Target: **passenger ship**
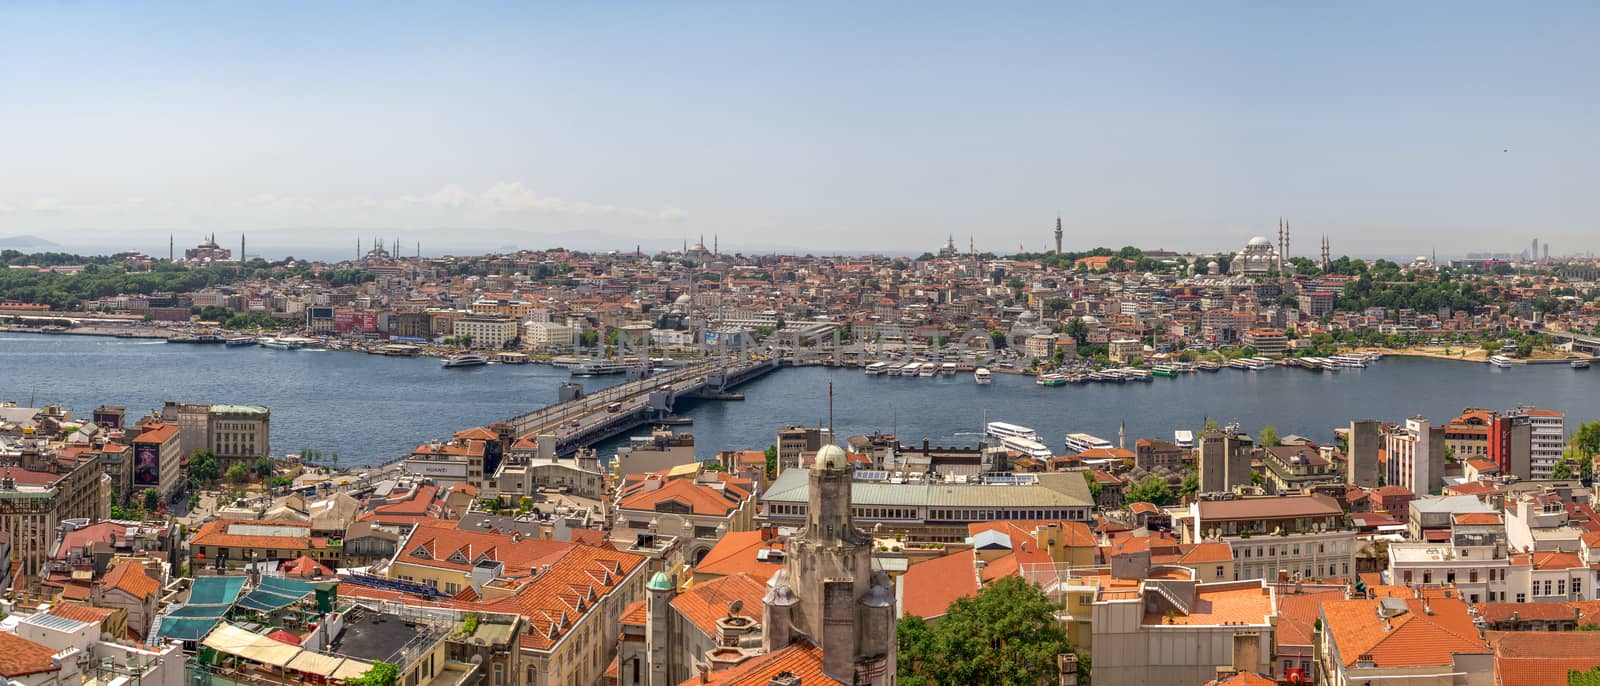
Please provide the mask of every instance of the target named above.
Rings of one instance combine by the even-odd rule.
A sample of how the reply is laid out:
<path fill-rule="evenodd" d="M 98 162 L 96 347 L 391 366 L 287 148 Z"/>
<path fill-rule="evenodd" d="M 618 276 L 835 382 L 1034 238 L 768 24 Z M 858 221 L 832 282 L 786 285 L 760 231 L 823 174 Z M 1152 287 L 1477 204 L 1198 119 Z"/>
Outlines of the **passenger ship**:
<path fill-rule="evenodd" d="M 1028 427 L 1001 422 L 989 422 L 986 426 L 986 434 L 994 438 L 1003 440 L 1007 438 L 1022 438 L 1038 442 L 1038 434 L 1032 429 Z"/>

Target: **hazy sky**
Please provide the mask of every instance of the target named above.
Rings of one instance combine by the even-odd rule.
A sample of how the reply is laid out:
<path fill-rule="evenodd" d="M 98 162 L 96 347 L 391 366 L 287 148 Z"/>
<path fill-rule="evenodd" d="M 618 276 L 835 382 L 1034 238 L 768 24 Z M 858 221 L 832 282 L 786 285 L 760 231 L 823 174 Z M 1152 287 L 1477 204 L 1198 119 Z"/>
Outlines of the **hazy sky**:
<path fill-rule="evenodd" d="M 1560 253 L 1600 249 L 1600 39 L 1600 3 L 1302 2 L 1040 3 L 390 3 L 9 3 L 0 4 L 0 235 L 33 234 L 86 251 L 165 250 L 169 231 L 190 246 L 208 231 L 234 246 L 241 229 L 265 252 L 352 249 L 356 237 L 379 234 L 427 252 L 588 242 L 660 245 L 719 233 L 723 247 L 917 251 L 936 248 L 949 233 L 987 250 L 1042 249 L 1060 210 L 1071 249 L 1103 244 L 1184 249 L 1233 248 L 1291 218 L 1297 254 L 1312 255 L 1320 233 L 1330 235 L 1336 252 L 1395 254 L 1521 249 L 1538 236 Z"/>

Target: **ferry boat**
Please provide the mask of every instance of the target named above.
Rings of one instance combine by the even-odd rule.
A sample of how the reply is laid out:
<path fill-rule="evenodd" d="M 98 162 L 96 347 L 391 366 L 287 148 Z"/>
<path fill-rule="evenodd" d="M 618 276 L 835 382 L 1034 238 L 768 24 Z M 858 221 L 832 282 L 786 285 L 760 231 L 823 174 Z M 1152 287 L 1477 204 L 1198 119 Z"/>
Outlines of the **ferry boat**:
<path fill-rule="evenodd" d="M 880 362 L 874 362 L 867 365 L 863 370 L 866 375 L 873 376 L 882 375 L 888 366 L 886 363 Z"/>
<path fill-rule="evenodd" d="M 923 377 L 933 377 L 939 370 L 939 366 L 931 362 L 927 362 L 922 364 L 918 372 L 918 376 Z"/>
<path fill-rule="evenodd" d="M 974 371 L 974 382 L 980 385 L 987 385 L 992 383 L 992 374 L 988 368 L 980 367 Z"/>
<path fill-rule="evenodd" d="M 1571 368 L 1575 370 L 1585 370 L 1590 368 L 1591 364 L 1590 360 L 1577 359 L 1579 360 L 1572 360 L 1570 363 Z"/>
<path fill-rule="evenodd" d="M 901 375 L 904 376 L 918 376 L 922 366 L 920 362 L 909 362 L 902 368 Z"/>
<path fill-rule="evenodd" d="M 1173 444 L 1179 448 L 1190 449 L 1194 448 L 1194 433 L 1190 430 L 1175 430 Z"/>
<path fill-rule="evenodd" d="M 957 367 L 955 363 L 951 362 L 944 362 L 939 367 L 939 373 L 943 375 L 952 375 L 956 373 Z"/>
<path fill-rule="evenodd" d="M 265 348 L 284 350 L 296 350 L 302 347 L 300 343 L 290 338 L 284 338 L 264 337 L 257 340 L 258 345 Z"/>
<path fill-rule="evenodd" d="M 623 374 L 630 368 L 628 364 L 606 360 L 598 360 L 592 359 L 580 361 L 569 369 L 571 376 L 597 376 Z"/>
<path fill-rule="evenodd" d="M 1217 372 L 1224 368 L 1225 365 L 1221 363 L 1213 361 L 1209 361 L 1207 362 L 1197 363 L 1197 367 L 1200 371 L 1211 372 Z"/>
<path fill-rule="evenodd" d="M 443 368 L 452 368 L 481 366 L 490 363 L 487 357 L 473 353 L 462 353 L 450 357 L 444 360 L 442 364 Z"/>
<path fill-rule="evenodd" d="M 1072 433 L 1065 436 L 1065 446 L 1069 453 L 1080 453 L 1095 449 L 1109 449 L 1115 447 L 1112 443 L 1104 439 L 1085 433 Z"/>
<path fill-rule="evenodd" d="M 1043 386 L 1061 386 L 1066 384 L 1067 379 L 1064 375 L 1057 373 L 1046 373 L 1039 375 L 1036 379 L 1036 384 Z"/>
<path fill-rule="evenodd" d="M 195 334 L 191 335 L 176 336 L 167 339 L 166 343 L 181 344 L 221 344 L 226 341 L 222 336 L 213 334 Z"/>
<path fill-rule="evenodd" d="M 246 336 L 229 337 L 224 342 L 226 347 L 236 347 L 252 345 L 256 344 L 256 340 L 254 337 Z"/>
<path fill-rule="evenodd" d="M 1054 456 L 1052 451 L 1046 446 L 1036 440 L 1020 437 L 1006 437 L 1001 439 L 1001 447 L 1038 459 L 1048 459 Z"/>
<path fill-rule="evenodd" d="M 1504 368 L 1509 368 L 1513 366 L 1511 360 L 1505 356 L 1495 355 L 1489 358 L 1489 363 L 1495 367 Z"/>
<path fill-rule="evenodd" d="M 1122 368 L 1117 371 L 1125 378 L 1129 380 L 1141 382 L 1149 382 L 1153 381 L 1152 371 L 1136 368 Z"/>
<path fill-rule="evenodd" d="M 997 421 L 988 423 L 985 428 L 986 434 L 994 438 L 1002 440 L 1009 437 L 1022 438 L 1037 442 L 1039 436 L 1032 428 Z"/>
<path fill-rule="evenodd" d="M 1171 378 L 1176 376 L 1176 372 L 1173 367 L 1165 365 L 1154 365 L 1149 372 L 1155 376 Z"/>

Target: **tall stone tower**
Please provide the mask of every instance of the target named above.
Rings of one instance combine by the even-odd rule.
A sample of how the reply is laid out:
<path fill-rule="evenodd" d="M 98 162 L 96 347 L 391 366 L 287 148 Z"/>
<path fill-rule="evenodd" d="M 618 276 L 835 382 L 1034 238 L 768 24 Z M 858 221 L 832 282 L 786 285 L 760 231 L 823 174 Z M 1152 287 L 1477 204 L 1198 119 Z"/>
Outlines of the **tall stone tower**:
<path fill-rule="evenodd" d="M 1327 270 L 1330 264 L 1330 248 L 1328 238 L 1324 235 L 1321 242 L 1321 268 L 1325 271 Z"/>
<path fill-rule="evenodd" d="M 1056 226 L 1054 231 L 1055 249 L 1056 254 L 1058 255 L 1062 254 L 1063 231 L 1061 217 L 1058 215 Z"/>
<path fill-rule="evenodd" d="M 797 632 L 822 649 L 824 675 L 844 683 L 860 686 L 889 686 L 896 675 L 896 640 L 892 583 L 886 574 L 871 569 L 872 538 L 852 525 L 851 475 L 845 452 L 835 445 L 826 445 L 818 452 L 809 476 L 809 505 L 805 529 L 788 540 L 788 566 L 770 580 L 764 616 L 765 646 L 770 652 L 781 649 L 798 637 L 791 632 Z"/>
<path fill-rule="evenodd" d="M 672 611 L 670 603 L 676 593 L 671 579 L 664 572 L 657 572 L 646 585 L 648 597 L 646 634 L 645 639 L 646 660 L 648 669 L 644 682 L 645 686 L 676 686 L 680 681 L 673 676 L 678 670 L 673 661 L 679 651 L 672 635 Z"/>

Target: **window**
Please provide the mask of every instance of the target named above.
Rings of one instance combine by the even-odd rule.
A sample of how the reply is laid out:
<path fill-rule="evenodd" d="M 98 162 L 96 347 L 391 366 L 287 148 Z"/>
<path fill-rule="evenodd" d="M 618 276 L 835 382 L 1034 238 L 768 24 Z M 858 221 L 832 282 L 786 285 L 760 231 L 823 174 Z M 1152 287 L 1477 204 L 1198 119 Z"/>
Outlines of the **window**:
<path fill-rule="evenodd" d="M 1515 602 L 1522 603 L 1526 602 L 1526 595 L 1522 593 L 1517 593 Z"/>
<path fill-rule="evenodd" d="M 1224 567 L 1218 564 L 1215 571 L 1215 576 L 1220 579 L 1224 573 Z"/>

